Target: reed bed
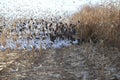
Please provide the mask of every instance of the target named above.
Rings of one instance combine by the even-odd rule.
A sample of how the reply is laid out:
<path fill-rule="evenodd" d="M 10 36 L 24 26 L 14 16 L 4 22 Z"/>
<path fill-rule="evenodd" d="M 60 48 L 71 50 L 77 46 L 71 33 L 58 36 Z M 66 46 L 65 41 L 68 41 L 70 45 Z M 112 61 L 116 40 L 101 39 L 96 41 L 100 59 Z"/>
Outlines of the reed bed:
<path fill-rule="evenodd" d="M 119 48 L 120 50 L 120 11 L 119 7 L 114 6 L 110 4 L 109 6 L 106 5 L 105 7 L 104 5 L 100 6 L 99 5 L 95 6 L 85 5 L 82 9 L 82 10 L 74 14 L 71 18 L 71 22 L 75 23 L 76 25 L 77 23 L 78 36 L 83 39 L 86 40 L 96 42 L 101 42 L 105 45 Z"/>

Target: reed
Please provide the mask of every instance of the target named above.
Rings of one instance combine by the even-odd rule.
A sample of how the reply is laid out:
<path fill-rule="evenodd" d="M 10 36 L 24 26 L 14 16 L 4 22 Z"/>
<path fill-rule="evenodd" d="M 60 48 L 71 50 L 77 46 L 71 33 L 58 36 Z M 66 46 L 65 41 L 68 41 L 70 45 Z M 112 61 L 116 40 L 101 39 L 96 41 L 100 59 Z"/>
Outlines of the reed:
<path fill-rule="evenodd" d="M 88 41 L 92 40 L 92 41 L 96 40 L 98 42 L 102 41 L 105 45 L 115 47 L 120 48 L 120 21 L 119 23 L 120 19 L 120 12 L 119 7 L 113 6 L 114 5 L 104 6 L 93 6 L 85 5 L 82 9 L 82 10 L 77 13 L 74 14 L 71 18 L 71 22 L 72 22 L 77 24 L 78 36 L 82 39 L 88 40 Z"/>

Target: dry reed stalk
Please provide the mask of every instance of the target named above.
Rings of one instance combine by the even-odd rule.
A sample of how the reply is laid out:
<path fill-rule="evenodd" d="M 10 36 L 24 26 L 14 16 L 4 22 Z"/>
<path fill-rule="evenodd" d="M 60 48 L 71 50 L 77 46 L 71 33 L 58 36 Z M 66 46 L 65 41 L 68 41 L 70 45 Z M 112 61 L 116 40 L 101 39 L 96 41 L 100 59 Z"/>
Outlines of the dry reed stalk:
<path fill-rule="evenodd" d="M 112 46 L 120 48 L 120 43 L 117 42 L 120 42 L 120 30 L 119 28 L 120 24 L 119 19 L 120 21 L 120 14 L 119 16 L 120 12 L 119 9 L 118 9 L 114 6 L 110 8 L 102 6 L 84 6 L 82 10 L 79 12 L 74 14 L 71 18 L 71 20 L 72 22 L 77 24 L 79 37 L 82 38 L 89 39 L 87 40 L 92 40 L 93 37 L 91 36 L 95 35 L 96 37 L 96 39 L 97 37 L 99 41 L 102 40 L 103 40 L 104 44 L 108 46 Z M 79 19 L 80 23 L 77 23 Z"/>
<path fill-rule="evenodd" d="M 8 47 L 3 53 L 4 60 L 3 60 L 6 64 L 7 66 L 8 59 L 8 55 L 6 55 L 10 53 L 10 49 Z"/>
<path fill-rule="evenodd" d="M 12 39 L 15 41 L 17 41 L 19 36 L 18 37 L 18 33 L 14 33 L 16 34 L 12 35 Z"/>
<path fill-rule="evenodd" d="M 32 57 L 34 61 L 35 55 L 35 47 L 33 45 L 32 52 Z"/>
<path fill-rule="evenodd" d="M 6 42 L 6 38 L 7 38 L 5 34 L 2 34 L 0 37 L 0 42 L 5 48 Z"/>
<path fill-rule="evenodd" d="M 40 57 L 42 54 L 43 53 L 42 46 L 40 44 L 40 48 L 38 52 L 39 53 L 38 56 Z"/>
<path fill-rule="evenodd" d="M 16 43 L 17 48 L 19 48 L 21 45 L 18 43 Z"/>

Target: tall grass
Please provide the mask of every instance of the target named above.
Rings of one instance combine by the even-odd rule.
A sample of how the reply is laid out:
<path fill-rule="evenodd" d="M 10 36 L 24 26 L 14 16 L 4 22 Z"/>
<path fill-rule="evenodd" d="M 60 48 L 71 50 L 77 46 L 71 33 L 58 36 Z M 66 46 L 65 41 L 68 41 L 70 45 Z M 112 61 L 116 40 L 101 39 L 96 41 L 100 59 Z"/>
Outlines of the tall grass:
<path fill-rule="evenodd" d="M 100 42 L 102 41 L 105 45 L 109 46 L 116 47 L 120 48 L 120 11 L 119 7 L 113 6 L 114 5 L 104 6 L 91 6 L 85 5 L 87 6 L 84 6 L 80 12 L 74 14 L 71 19 L 72 22 L 77 23 L 78 33 L 78 35 L 79 37 L 89 41 L 92 40 L 92 41 L 97 40 Z"/>

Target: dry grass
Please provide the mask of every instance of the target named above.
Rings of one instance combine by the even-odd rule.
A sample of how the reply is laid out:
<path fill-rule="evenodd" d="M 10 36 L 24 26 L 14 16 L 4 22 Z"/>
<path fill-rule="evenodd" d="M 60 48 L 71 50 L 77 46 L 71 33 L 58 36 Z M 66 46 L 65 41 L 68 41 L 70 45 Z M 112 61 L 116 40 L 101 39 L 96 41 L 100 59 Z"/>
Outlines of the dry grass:
<path fill-rule="evenodd" d="M 104 6 L 93 6 L 95 7 L 89 6 L 84 6 L 80 12 L 74 14 L 71 19 L 72 22 L 77 23 L 79 35 L 80 38 L 84 38 L 86 40 L 90 40 L 94 41 L 96 39 L 103 42 L 106 45 L 120 48 L 120 42 L 119 44 L 120 40 L 120 12 L 119 8 L 117 8 L 113 6 L 106 7 Z M 79 19 L 79 24 L 78 22 Z"/>
<path fill-rule="evenodd" d="M 28 61 L 25 65 L 27 68 L 28 66 L 26 65 L 29 65 L 30 68 L 30 65 L 29 64 L 33 63 L 33 62 L 37 60 L 35 59 L 39 59 L 44 52 L 43 51 L 41 47 L 39 50 L 35 50 L 33 47 L 32 51 L 24 50 L 12 50 L 8 49 L 4 51 L 0 51 L 0 58 L 1 56 L 0 61 L 0 73 L 4 70 L 6 69 L 7 70 L 6 68 L 9 68 L 12 63 L 13 65 L 13 63 L 17 61 L 15 60 L 27 60 Z"/>
<path fill-rule="evenodd" d="M 34 51 L 20 50 L 11 50 L 8 55 L 7 51 L 8 53 L 8 50 L 2 51 L 0 51 L 0 80 L 14 80 L 9 78 L 16 78 L 15 80 L 19 77 L 17 73 L 17 70 L 19 73 L 19 70 L 26 71 L 26 72 L 32 69 L 34 65 L 34 63 L 35 65 L 38 60 L 39 62 L 39 60 L 43 53 L 44 53 L 42 49 L 37 50 L 39 51 L 33 50 Z M 9 72 L 10 71 L 15 72 L 12 74 L 8 74 Z M 22 77 L 22 76 L 23 75 L 19 76 Z"/>
<path fill-rule="evenodd" d="M 97 76 L 99 79 L 100 80 L 110 80 L 107 78 L 113 77 L 113 75 L 112 77 L 113 73 L 110 69 L 110 68 L 114 68 L 118 69 L 117 72 L 119 72 L 120 66 L 119 59 L 120 61 L 119 54 L 120 56 L 119 51 L 119 49 L 115 48 L 117 49 L 110 48 L 106 48 L 108 47 L 102 48 L 101 46 L 97 45 L 94 46 L 89 44 L 85 44 L 82 46 L 81 47 L 83 50 L 83 54 L 87 61 L 87 63 L 89 66 L 91 70 L 95 70 L 95 72 L 94 72 Z M 118 80 L 117 78 L 116 80 Z"/>
<path fill-rule="evenodd" d="M 112 78 L 116 73 L 116 76 L 119 72 L 120 68 L 120 62 L 119 64 L 120 59 L 119 54 L 120 56 L 120 52 L 118 49 L 102 48 L 100 46 L 96 45 L 92 45 L 88 43 L 86 43 L 79 46 L 73 46 L 56 50 L 57 49 L 44 50 L 40 49 L 37 51 L 34 49 L 31 51 L 24 50 L 20 51 L 21 50 L 12 51 L 8 54 L 7 54 L 5 59 L 2 52 L 0 52 L 0 57 L 3 57 L 1 58 L 0 59 L 1 61 L 4 60 L 4 62 L 0 62 L 1 63 L 0 66 L 0 74 L 0 79 L 3 80 L 8 79 L 6 80 L 11 80 L 21 79 L 25 77 L 27 77 L 31 78 L 31 76 L 34 77 L 36 79 L 42 78 L 41 77 L 39 73 L 39 77 L 36 77 L 37 74 L 38 76 L 38 72 L 42 73 L 42 72 L 38 70 L 44 69 L 46 74 L 47 73 L 48 73 L 51 68 L 51 66 L 54 66 L 53 69 L 61 62 L 62 63 L 61 66 L 70 66 L 67 70 L 65 67 L 61 67 L 63 71 L 64 69 L 69 71 L 69 69 L 70 69 L 77 72 L 76 73 L 77 75 L 78 70 L 76 71 L 77 68 L 81 68 L 82 70 L 88 68 L 89 74 L 91 76 L 90 80 L 95 80 L 95 79 L 102 80 L 113 80 L 109 78 Z M 68 64 L 75 63 L 77 64 L 77 60 L 79 63 L 86 62 L 80 65 L 85 65 L 87 66 L 80 67 L 79 65 L 75 66 L 73 64 L 74 68 L 71 68 L 72 65 L 68 65 Z M 53 74 L 58 74 L 58 72 L 56 73 L 55 71 L 58 70 L 59 70 L 59 67 L 57 67 Z M 42 75 L 42 77 L 48 77 L 51 74 L 47 74 L 47 76 L 46 75 Z M 40 67 L 38 65 L 39 63 L 45 65 Z M 34 71 L 36 68 L 37 65 L 39 67 L 37 71 Z M 58 60 L 57 63 L 58 64 L 53 64 L 56 62 L 56 58 Z M 116 72 L 111 70 L 115 68 Z M 80 62 L 78 59 L 78 58 L 81 58 Z M 43 66 L 47 65 L 47 68 Z M 70 78 L 69 77 L 68 74 L 66 77 Z M 66 65 L 66 60 L 68 61 L 67 63 Z M 3 63 L 7 61 L 7 65 L 6 63 Z M 60 73 L 63 75 L 64 75 L 64 73 Z M 77 78 L 73 80 L 78 80 Z M 47 63 L 50 62 L 51 62 L 51 64 Z M 63 79 L 58 79 L 59 80 L 63 80 Z M 79 79 L 79 80 L 83 80 L 84 79 Z M 64 79 L 65 80 L 69 80 L 68 79 Z M 115 80 L 119 80 L 119 77 L 118 79 Z M 72 80 L 73 79 L 69 79 L 70 80 Z M 49 70 L 48 68 L 49 65 Z M 23 73 L 25 74 L 20 74 Z M 29 74 L 31 75 L 30 77 Z M 30 79 L 25 79 L 28 80 Z M 94 79 L 92 79 L 93 77 Z M 57 80 L 56 78 L 55 80 Z M 38 56 L 39 55 L 41 56 Z M 1 67 L 2 65 L 2 68 Z M 80 71 L 79 72 L 80 74 Z"/>

